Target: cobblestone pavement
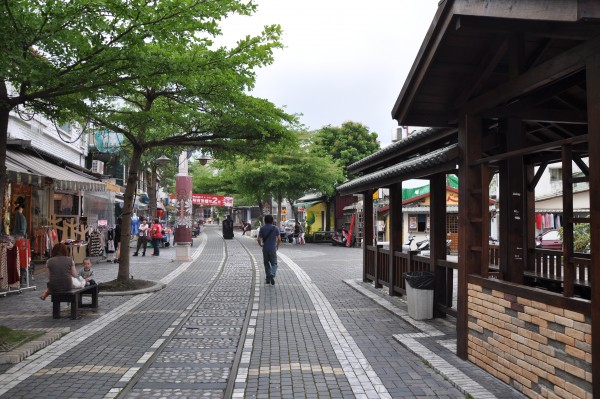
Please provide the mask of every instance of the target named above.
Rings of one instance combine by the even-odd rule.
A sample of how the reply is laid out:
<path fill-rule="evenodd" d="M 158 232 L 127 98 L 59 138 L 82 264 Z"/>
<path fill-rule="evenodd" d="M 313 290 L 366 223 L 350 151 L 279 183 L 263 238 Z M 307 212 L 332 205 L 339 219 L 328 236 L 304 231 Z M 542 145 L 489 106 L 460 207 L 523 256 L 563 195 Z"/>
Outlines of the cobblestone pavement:
<path fill-rule="evenodd" d="M 101 296 L 98 311 L 81 310 L 82 319 L 70 320 L 65 310 L 61 319 L 52 319 L 51 302 L 37 299 L 46 280 L 42 274 L 35 277 L 38 290 L 0 298 L 0 325 L 18 328 L 70 328 L 70 333 L 16 365 L 0 365 L 0 398 L 151 398 L 245 397 L 254 398 L 380 398 L 519 398 L 523 396 L 468 362 L 454 356 L 456 336 L 454 324 L 446 320 L 416 321 L 408 317 L 404 301 L 360 281 L 362 273 L 362 251 L 323 244 L 282 245 L 279 252 L 279 268 L 275 285 L 265 285 L 261 251 L 254 239 L 236 234 L 234 240 L 222 240 L 218 228 L 209 226 L 195 243 L 192 262 L 176 262 L 173 248 L 161 248 L 161 257 L 131 257 L 130 273 L 136 278 L 162 281 L 167 287 L 156 292 L 132 296 Z M 95 272 L 100 282 L 116 278 L 117 265 L 95 260 Z"/>

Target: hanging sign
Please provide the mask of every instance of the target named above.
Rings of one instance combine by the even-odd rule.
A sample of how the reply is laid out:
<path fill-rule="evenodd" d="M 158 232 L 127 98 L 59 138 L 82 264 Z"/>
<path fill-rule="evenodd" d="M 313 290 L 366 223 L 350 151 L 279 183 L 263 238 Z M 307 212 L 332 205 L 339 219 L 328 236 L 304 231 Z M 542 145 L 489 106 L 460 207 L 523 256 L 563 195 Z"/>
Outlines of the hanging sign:
<path fill-rule="evenodd" d="M 228 196 L 211 195 L 203 194 L 192 194 L 192 203 L 197 205 L 212 206 L 218 206 L 233 207 L 233 201 L 234 197 Z"/>

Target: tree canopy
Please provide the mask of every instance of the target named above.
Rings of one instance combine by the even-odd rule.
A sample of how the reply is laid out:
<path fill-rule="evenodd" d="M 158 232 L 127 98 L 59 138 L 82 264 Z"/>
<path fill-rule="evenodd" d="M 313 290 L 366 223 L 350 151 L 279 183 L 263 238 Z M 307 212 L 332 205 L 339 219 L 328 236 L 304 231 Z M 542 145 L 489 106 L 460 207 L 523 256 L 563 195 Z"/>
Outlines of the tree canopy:
<path fill-rule="evenodd" d="M 216 46 L 212 39 L 220 34 L 219 21 L 231 14 L 251 14 L 255 8 L 254 3 L 235 0 L 212 2 L 196 0 L 163 0 L 159 2 L 74 0 L 67 2 L 56 0 L 41 2 L 17 0 L 2 3 L 0 30 L 5 57 L 0 62 L 0 135 L 3 139 L 0 172 L 5 172 L 6 130 L 9 112 L 20 106 L 56 119 L 76 116 L 103 129 L 122 134 L 128 140 L 121 151 L 129 155 L 129 167 L 123 215 L 123 231 L 128 232 L 138 175 L 145 151 L 168 146 L 174 152 L 195 147 L 222 159 L 232 158 L 236 154 L 251 156 L 290 137 L 288 125 L 295 124 L 295 119 L 266 100 L 255 98 L 247 94 L 254 84 L 255 69 L 273 62 L 273 50 L 281 47 L 279 26 L 268 26 L 256 37 L 245 36 L 230 48 Z M 120 264 L 118 279 L 129 278 L 128 259 L 125 255 Z"/>
<path fill-rule="evenodd" d="M 194 50 L 201 43 L 208 47 L 212 45 L 211 38 L 221 33 L 217 22 L 231 14 L 250 15 L 257 7 L 251 2 L 228 0 L 208 2 L 199 0 L 162 0 L 158 2 L 115 0 L 98 1 L 94 0 L 48 0 L 44 1 L 12 0 L 0 3 L 0 129 L 0 193 L 3 197 L 6 175 L 6 149 L 9 114 L 13 109 L 31 113 L 41 113 L 52 119 L 65 121 L 77 114 L 85 114 L 88 104 L 104 95 L 103 89 L 113 89 L 125 82 L 144 83 L 145 79 L 169 76 L 176 52 L 182 49 Z M 278 26 L 265 28 L 271 43 L 277 43 Z M 258 58 L 269 62 L 272 53 L 268 49 L 259 49 L 262 54 Z M 193 52 L 185 51 L 180 57 L 189 57 Z M 247 58 L 246 52 L 240 51 L 238 57 Z M 250 64 L 253 57 L 248 57 L 246 64 Z M 172 57 L 167 49 L 172 48 Z"/>
<path fill-rule="evenodd" d="M 320 156 L 329 156 L 334 159 L 343 170 L 344 175 L 347 175 L 346 168 L 353 163 L 379 150 L 380 146 L 377 140 L 377 133 L 369 131 L 367 127 L 361 123 L 348 121 L 343 123 L 340 127 L 328 125 L 316 131 L 312 137 L 313 143 L 311 151 Z"/>
<path fill-rule="evenodd" d="M 327 155 L 323 156 L 315 154 L 302 144 L 299 138 L 296 142 L 277 146 L 273 151 L 267 152 L 262 157 L 255 159 L 238 159 L 234 162 L 219 162 L 215 165 L 220 168 L 219 172 L 209 179 L 205 177 L 194 181 L 194 185 L 199 190 L 208 188 L 219 189 L 221 194 L 232 195 L 236 197 L 236 205 L 240 199 L 251 205 L 258 206 L 262 214 L 265 201 L 273 198 L 279 202 L 283 199 L 287 199 L 291 204 L 308 192 L 316 191 L 329 195 L 333 195 L 336 184 L 343 180 L 343 174 L 340 167 Z"/>

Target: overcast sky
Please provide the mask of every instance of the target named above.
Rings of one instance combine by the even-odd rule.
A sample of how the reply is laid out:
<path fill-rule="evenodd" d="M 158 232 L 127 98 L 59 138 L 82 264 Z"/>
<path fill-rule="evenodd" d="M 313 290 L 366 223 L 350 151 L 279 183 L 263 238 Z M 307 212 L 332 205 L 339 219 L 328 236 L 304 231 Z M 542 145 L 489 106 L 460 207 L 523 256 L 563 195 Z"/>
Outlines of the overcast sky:
<path fill-rule="evenodd" d="M 310 129 L 317 129 L 330 124 L 336 127 L 349 120 L 362 123 L 378 134 L 382 146 L 391 143 L 391 131 L 398 124 L 391 117 L 391 111 L 437 9 L 438 0 L 374 0 L 367 2 L 352 0 L 255 0 L 259 7 L 258 12 L 252 16 L 230 18 L 223 26 L 226 37 L 238 37 L 242 34 L 257 34 L 264 25 L 281 24 L 285 49 L 276 51 L 274 63 L 258 72 L 256 86 L 252 95 L 270 100 L 290 113 L 302 114 L 301 122 Z"/>

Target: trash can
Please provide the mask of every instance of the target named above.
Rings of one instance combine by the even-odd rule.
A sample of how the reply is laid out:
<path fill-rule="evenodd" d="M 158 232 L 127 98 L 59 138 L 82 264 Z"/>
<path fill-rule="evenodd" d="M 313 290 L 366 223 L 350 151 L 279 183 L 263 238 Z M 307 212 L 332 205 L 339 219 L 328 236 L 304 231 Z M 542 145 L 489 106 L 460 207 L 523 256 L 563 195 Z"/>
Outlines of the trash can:
<path fill-rule="evenodd" d="M 433 319 L 434 289 L 435 278 L 433 273 L 429 272 L 408 272 L 403 274 L 406 282 L 406 288 L 408 312 L 410 317 L 416 320 Z"/>
<path fill-rule="evenodd" d="M 227 217 L 223 222 L 222 228 L 223 236 L 224 239 L 233 239 L 234 235 L 234 231 L 233 220 L 229 217 L 231 216 L 227 216 Z"/>

